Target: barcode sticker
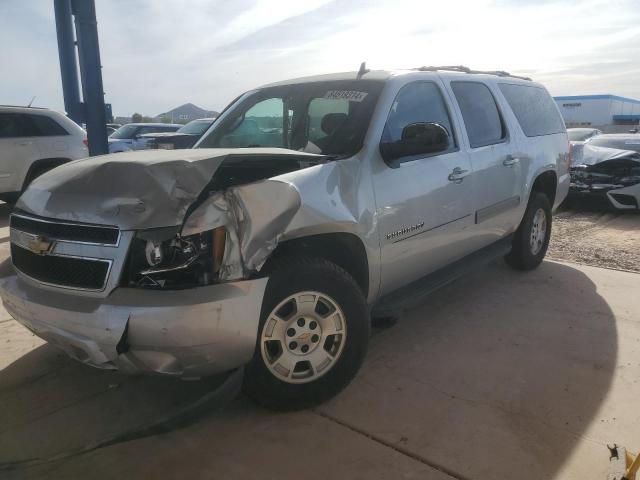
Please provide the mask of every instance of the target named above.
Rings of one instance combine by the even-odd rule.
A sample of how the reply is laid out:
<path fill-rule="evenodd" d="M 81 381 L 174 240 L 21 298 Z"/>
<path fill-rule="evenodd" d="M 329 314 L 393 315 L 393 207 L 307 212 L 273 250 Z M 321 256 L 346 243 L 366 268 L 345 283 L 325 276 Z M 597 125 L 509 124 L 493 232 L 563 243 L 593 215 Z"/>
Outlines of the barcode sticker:
<path fill-rule="evenodd" d="M 362 102 L 368 94 L 367 92 L 356 91 L 340 90 L 330 90 L 325 94 L 324 99 L 332 99 L 339 100 L 341 99 L 356 102 Z"/>

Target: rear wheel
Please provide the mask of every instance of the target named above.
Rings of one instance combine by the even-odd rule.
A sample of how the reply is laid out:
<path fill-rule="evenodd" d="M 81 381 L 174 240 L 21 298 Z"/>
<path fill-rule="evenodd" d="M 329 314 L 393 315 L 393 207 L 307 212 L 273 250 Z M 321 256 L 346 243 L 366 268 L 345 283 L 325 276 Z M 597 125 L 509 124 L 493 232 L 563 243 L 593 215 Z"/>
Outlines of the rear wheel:
<path fill-rule="evenodd" d="M 292 410 L 309 407 L 320 403 L 341 391 L 354 377 L 362 362 L 366 352 L 370 330 L 370 320 L 366 302 L 361 290 L 349 274 L 336 265 L 323 259 L 299 258 L 276 266 L 271 274 L 264 299 L 255 354 L 245 371 L 244 391 L 248 396 L 261 405 L 278 410 Z"/>
<path fill-rule="evenodd" d="M 536 268 L 543 260 L 546 254 L 550 238 L 552 222 L 551 207 L 548 197 L 544 194 L 540 192 L 532 192 L 525 214 L 519 227 L 514 236 L 511 252 L 505 256 L 505 260 L 511 267 L 521 270 L 530 270 Z"/>

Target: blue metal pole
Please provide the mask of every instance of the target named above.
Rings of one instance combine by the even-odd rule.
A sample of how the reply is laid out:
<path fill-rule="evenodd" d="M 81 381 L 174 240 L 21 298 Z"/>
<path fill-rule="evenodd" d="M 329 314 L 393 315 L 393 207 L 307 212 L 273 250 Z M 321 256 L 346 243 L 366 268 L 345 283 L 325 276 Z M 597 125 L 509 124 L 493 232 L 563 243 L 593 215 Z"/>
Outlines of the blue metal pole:
<path fill-rule="evenodd" d="M 84 102 L 84 116 L 87 129 L 90 156 L 108 153 L 108 145 L 106 127 L 106 116 L 99 49 L 95 4 L 94 0 L 71 0 L 72 13 L 75 17 L 76 33 L 78 47 L 80 71 L 82 79 L 82 87 Z"/>
<path fill-rule="evenodd" d="M 54 7 L 61 75 L 65 108 L 68 116 L 78 124 L 84 123 L 83 112 L 83 108 L 81 103 L 78 76 L 71 5 L 71 0 L 54 0 Z"/>

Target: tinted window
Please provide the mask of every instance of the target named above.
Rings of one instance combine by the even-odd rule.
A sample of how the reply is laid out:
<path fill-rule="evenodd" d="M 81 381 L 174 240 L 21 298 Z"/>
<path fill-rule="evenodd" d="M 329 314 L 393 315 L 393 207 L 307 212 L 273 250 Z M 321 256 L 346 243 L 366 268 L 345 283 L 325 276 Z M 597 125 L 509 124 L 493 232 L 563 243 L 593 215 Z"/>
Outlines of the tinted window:
<path fill-rule="evenodd" d="M 23 115 L 10 113 L 2 113 L 0 116 L 0 138 L 22 137 L 31 136 L 33 135 L 32 129 L 29 126 L 25 121 Z"/>
<path fill-rule="evenodd" d="M 314 98 L 311 101 L 308 108 L 309 123 L 308 130 L 308 140 L 315 144 L 327 135 L 327 121 L 325 118 L 346 118 L 349 112 L 349 100 L 341 99 Z M 324 118 L 325 127 L 323 130 L 322 122 Z"/>
<path fill-rule="evenodd" d="M 383 134 L 383 142 L 394 142 L 401 139 L 403 129 L 408 125 L 422 122 L 437 123 L 446 129 L 452 139 L 448 150 L 442 153 L 454 150 L 456 147 L 449 115 L 439 88 L 433 82 L 416 82 L 407 85 L 402 88 L 395 99 L 388 117 Z"/>
<path fill-rule="evenodd" d="M 488 87 L 482 83 L 472 82 L 452 82 L 451 86 L 461 111 L 471 147 L 474 148 L 502 142 L 506 137 L 506 130 L 494 98 Z"/>
<path fill-rule="evenodd" d="M 542 88 L 534 86 L 514 84 L 506 84 L 500 83 L 499 87 L 508 102 L 524 132 L 527 137 L 532 137 L 564 132 L 565 130 L 564 122 L 560 115 L 554 102 L 546 90 Z"/>
<path fill-rule="evenodd" d="M 53 119 L 49 117 L 40 115 L 27 115 L 26 117 L 30 120 L 34 128 L 34 136 L 56 136 L 69 135 L 69 133 Z"/>

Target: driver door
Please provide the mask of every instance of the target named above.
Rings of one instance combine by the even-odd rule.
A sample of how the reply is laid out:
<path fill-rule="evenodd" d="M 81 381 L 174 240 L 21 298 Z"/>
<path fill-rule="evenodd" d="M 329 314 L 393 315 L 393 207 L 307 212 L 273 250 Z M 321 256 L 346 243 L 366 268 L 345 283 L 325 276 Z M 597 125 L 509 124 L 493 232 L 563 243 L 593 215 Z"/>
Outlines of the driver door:
<path fill-rule="evenodd" d="M 451 115 L 439 84 L 433 81 L 418 81 L 406 85 L 401 88 L 392 104 L 384 130 L 382 143 L 400 141 L 404 127 L 419 122 L 438 123 L 449 132 L 449 147 L 440 153 L 427 155 L 423 154 L 398 159 L 392 166 L 385 164 L 373 177 L 377 206 L 377 214 L 381 248 L 381 295 L 385 294 L 422 277 L 463 256 L 468 252 L 473 223 L 472 206 L 472 186 L 468 178 L 472 169 L 468 156 L 459 146 L 460 133 Z"/>

